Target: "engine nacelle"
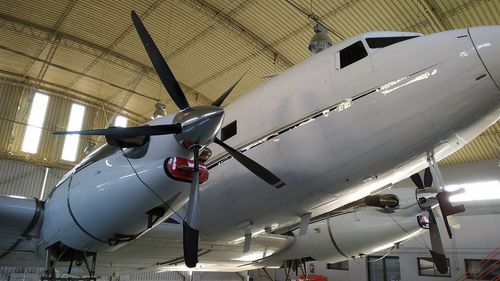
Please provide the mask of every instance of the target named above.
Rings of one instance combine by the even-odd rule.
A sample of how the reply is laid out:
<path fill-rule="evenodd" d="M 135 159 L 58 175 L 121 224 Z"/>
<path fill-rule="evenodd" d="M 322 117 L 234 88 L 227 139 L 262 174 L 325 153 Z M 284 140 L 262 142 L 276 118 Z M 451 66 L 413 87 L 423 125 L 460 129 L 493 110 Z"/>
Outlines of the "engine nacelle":
<path fill-rule="evenodd" d="M 42 202 L 35 198 L 23 198 L 15 196 L 0 196 L 0 226 L 3 234 L 17 238 L 20 237 L 28 238 L 33 230 L 34 231 L 38 225 L 43 211 L 43 202 Z"/>
<path fill-rule="evenodd" d="M 189 185 L 170 178 L 165 171 L 164 159 L 153 161 L 133 161 L 135 172 L 126 160 L 119 152 L 101 161 L 92 164 L 79 170 L 62 181 L 46 202 L 44 221 L 41 233 L 44 248 L 59 242 L 73 249 L 88 252 L 97 252 L 114 250 L 135 239 L 150 229 L 171 214 L 172 210 L 181 207 L 186 201 L 189 190 Z"/>
<path fill-rule="evenodd" d="M 333 263 L 373 253 L 391 247 L 394 243 L 409 239 L 410 234 L 417 235 L 422 232 L 416 218 L 416 212 L 399 212 L 386 213 L 371 207 L 364 207 L 356 209 L 356 211 L 333 216 L 310 224 L 305 235 L 300 236 L 298 229 L 294 231 L 295 241 L 290 247 L 264 261 L 265 265 L 281 265 L 284 260 L 296 259 L 310 257 L 316 260 Z"/>

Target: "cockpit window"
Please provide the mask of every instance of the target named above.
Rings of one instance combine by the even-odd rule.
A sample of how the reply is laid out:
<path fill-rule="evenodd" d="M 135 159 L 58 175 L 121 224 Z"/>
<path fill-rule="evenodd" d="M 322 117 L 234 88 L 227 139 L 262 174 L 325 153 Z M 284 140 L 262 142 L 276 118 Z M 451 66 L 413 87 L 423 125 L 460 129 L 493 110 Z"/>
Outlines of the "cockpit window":
<path fill-rule="evenodd" d="M 357 42 L 345 48 L 340 51 L 340 67 L 343 68 L 357 61 L 362 59 L 368 55 L 368 54 L 362 42 L 361 41 L 357 41 Z"/>
<path fill-rule="evenodd" d="M 382 37 L 366 38 L 366 41 L 369 47 L 373 49 L 382 48 L 383 48 L 396 43 L 411 39 L 420 36 L 402 36 L 400 37 Z"/>

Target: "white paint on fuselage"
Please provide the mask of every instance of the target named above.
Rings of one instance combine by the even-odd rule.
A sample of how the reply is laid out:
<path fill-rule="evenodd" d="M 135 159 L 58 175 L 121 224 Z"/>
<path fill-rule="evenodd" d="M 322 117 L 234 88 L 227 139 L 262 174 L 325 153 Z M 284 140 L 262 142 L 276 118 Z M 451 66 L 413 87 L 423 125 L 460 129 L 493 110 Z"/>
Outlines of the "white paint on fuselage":
<path fill-rule="evenodd" d="M 287 185 L 280 189 L 274 189 L 252 174 L 233 159 L 228 160 L 210 170 L 210 180 L 201 186 L 201 235 L 228 241 L 241 237 L 243 233 L 235 229 L 241 222 L 252 220 L 254 232 L 273 224 L 285 225 L 297 222 L 299 216 L 307 212 L 317 215 L 358 199 L 372 191 L 391 183 L 396 182 L 425 167 L 425 152 L 434 149 L 439 160 L 463 146 L 499 118 L 499 93 L 490 76 L 475 80 L 486 71 L 464 29 L 435 34 L 409 40 L 378 50 L 370 50 L 369 56 L 341 70 L 335 68 L 336 51 L 364 37 L 351 39 L 316 55 L 310 59 L 291 68 L 225 108 L 225 125 L 238 119 L 238 134 L 226 141 L 232 147 L 241 148 L 346 100 L 374 90 L 379 90 L 352 102 L 351 107 L 341 111 L 334 111 L 276 137 L 280 141 L 266 141 L 244 153 L 279 176 Z M 144 213 L 162 202 L 138 180 L 124 157 L 119 153 L 95 163 L 74 175 L 74 184 L 69 190 L 69 200 L 75 216 L 83 228 L 104 241 L 115 233 L 134 234 L 145 230 L 147 217 Z M 160 166 L 163 160 L 170 156 L 190 157 L 190 153 L 182 149 L 172 136 L 153 136 L 148 153 L 141 159 L 130 159 L 133 165 L 152 189 L 165 201 L 181 191 L 173 207 L 178 208 L 187 200 L 189 184 L 174 181 L 166 176 Z M 74 248 L 95 251 L 114 249 L 108 245 L 88 237 L 72 220 L 67 207 L 68 187 L 61 186 L 47 202 L 42 236 L 47 246 L 59 240 Z M 213 151 L 212 162 L 225 157 L 225 152 L 215 145 L 210 145 Z M 150 124 L 170 124 L 173 116 L 153 120 Z"/>
<path fill-rule="evenodd" d="M 475 51 L 466 29 L 416 38 L 375 51 L 369 56 L 341 70 L 334 69 L 335 53 L 340 49 L 333 47 L 294 67 L 226 107 L 225 125 L 238 119 L 238 134 L 226 142 L 235 147 L 244 147 L 252 140 L 258 140 L 288 125 L 299 117 L 305 117 L 344 100 L 391 82 L 405 85 L 389 93 L 376 92 L 352 103 L 352 107 L 340 112 L 330 112 L 329 116 L 299 127 L 279 136 L 279 142 L 268 141 L 245 153 L 281 177 L 288 185 L 278 190 L 269 187 L 232 159 L 212 169 L 209 181 L 204 185 L 201 193 L 202 215 L 201 231 L 210 236 L 231 239 L 241 234 L 235 228 L 242 221 L 253 220 L 255 232 L 274 223 L 284 224 L 297 222 L 300 215 L 312 211 L 317 214 L 336 208 L 366 195 L 371 191 L 400 180 L 425 167 L 425 152 L 434 149 L 439 160 L 458 149 L 498 119 L 499 93 L 490 77 L 475 80 L 486 71 Z M 212 144 L 215 159 L 223 152 Z M 368 177 L 374 178 L 368 183 L 362 183 Z M 461 56 L 462 51 L 467 51 L 469 56 Z"/>

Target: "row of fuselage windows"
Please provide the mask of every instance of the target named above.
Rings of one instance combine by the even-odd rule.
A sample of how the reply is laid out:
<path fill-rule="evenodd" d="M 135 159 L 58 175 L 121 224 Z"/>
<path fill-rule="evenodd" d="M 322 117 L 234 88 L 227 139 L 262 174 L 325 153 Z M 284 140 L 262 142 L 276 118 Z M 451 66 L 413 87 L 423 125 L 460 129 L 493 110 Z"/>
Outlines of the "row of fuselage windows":
<path fill-rule="evenodd" d="M 48 95 L 40 93 L 36 93 L 31 104 L 30 112 L 21 148 L 21 151 L 31 154 L 37 154 L 38 152 L 41 137 L 44 124 L 50 99 Z M 82 129 L 86 106 L 77 103 L 73 103 L 71 109 L 68 122 L 66 129 L 68 131 L 78 131 Z M 61 157 L 62 160 L 73 162 L 76 160 L 79 146 L 80 139 L 80 135 L 66 135 L 62 152 Z M 118 115 L 115 119 L 114 126 L 126 127 L 128 121 L 126 117 Z"/>
<path fill-rule="evenodd" d="M 340 56 L 340 68 L 343 68 L 368 56 L 368 53 L 365 47 L 361 41 L 358 41 L 339 51 Z M 386 47 L 390 45 L 414 38 L 419 36 L 403 36 L 399 37 L 382 37 L 366 38 L 367 45 L 372 49 L 377 49 Z"/>

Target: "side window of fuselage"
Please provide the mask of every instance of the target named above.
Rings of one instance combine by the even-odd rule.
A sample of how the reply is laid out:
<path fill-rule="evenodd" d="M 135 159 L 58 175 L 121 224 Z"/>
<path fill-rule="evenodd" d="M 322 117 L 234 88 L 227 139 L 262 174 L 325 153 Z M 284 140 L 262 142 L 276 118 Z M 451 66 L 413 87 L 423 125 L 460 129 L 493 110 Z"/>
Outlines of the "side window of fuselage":
<path fill-rule="evenodd" d="M 339 51 L 340 67 L 341 69 L 362 59 L 366 57 L 368 54 L 362 42 L 361 41 L 357 41 L 357 42 Z"/>

